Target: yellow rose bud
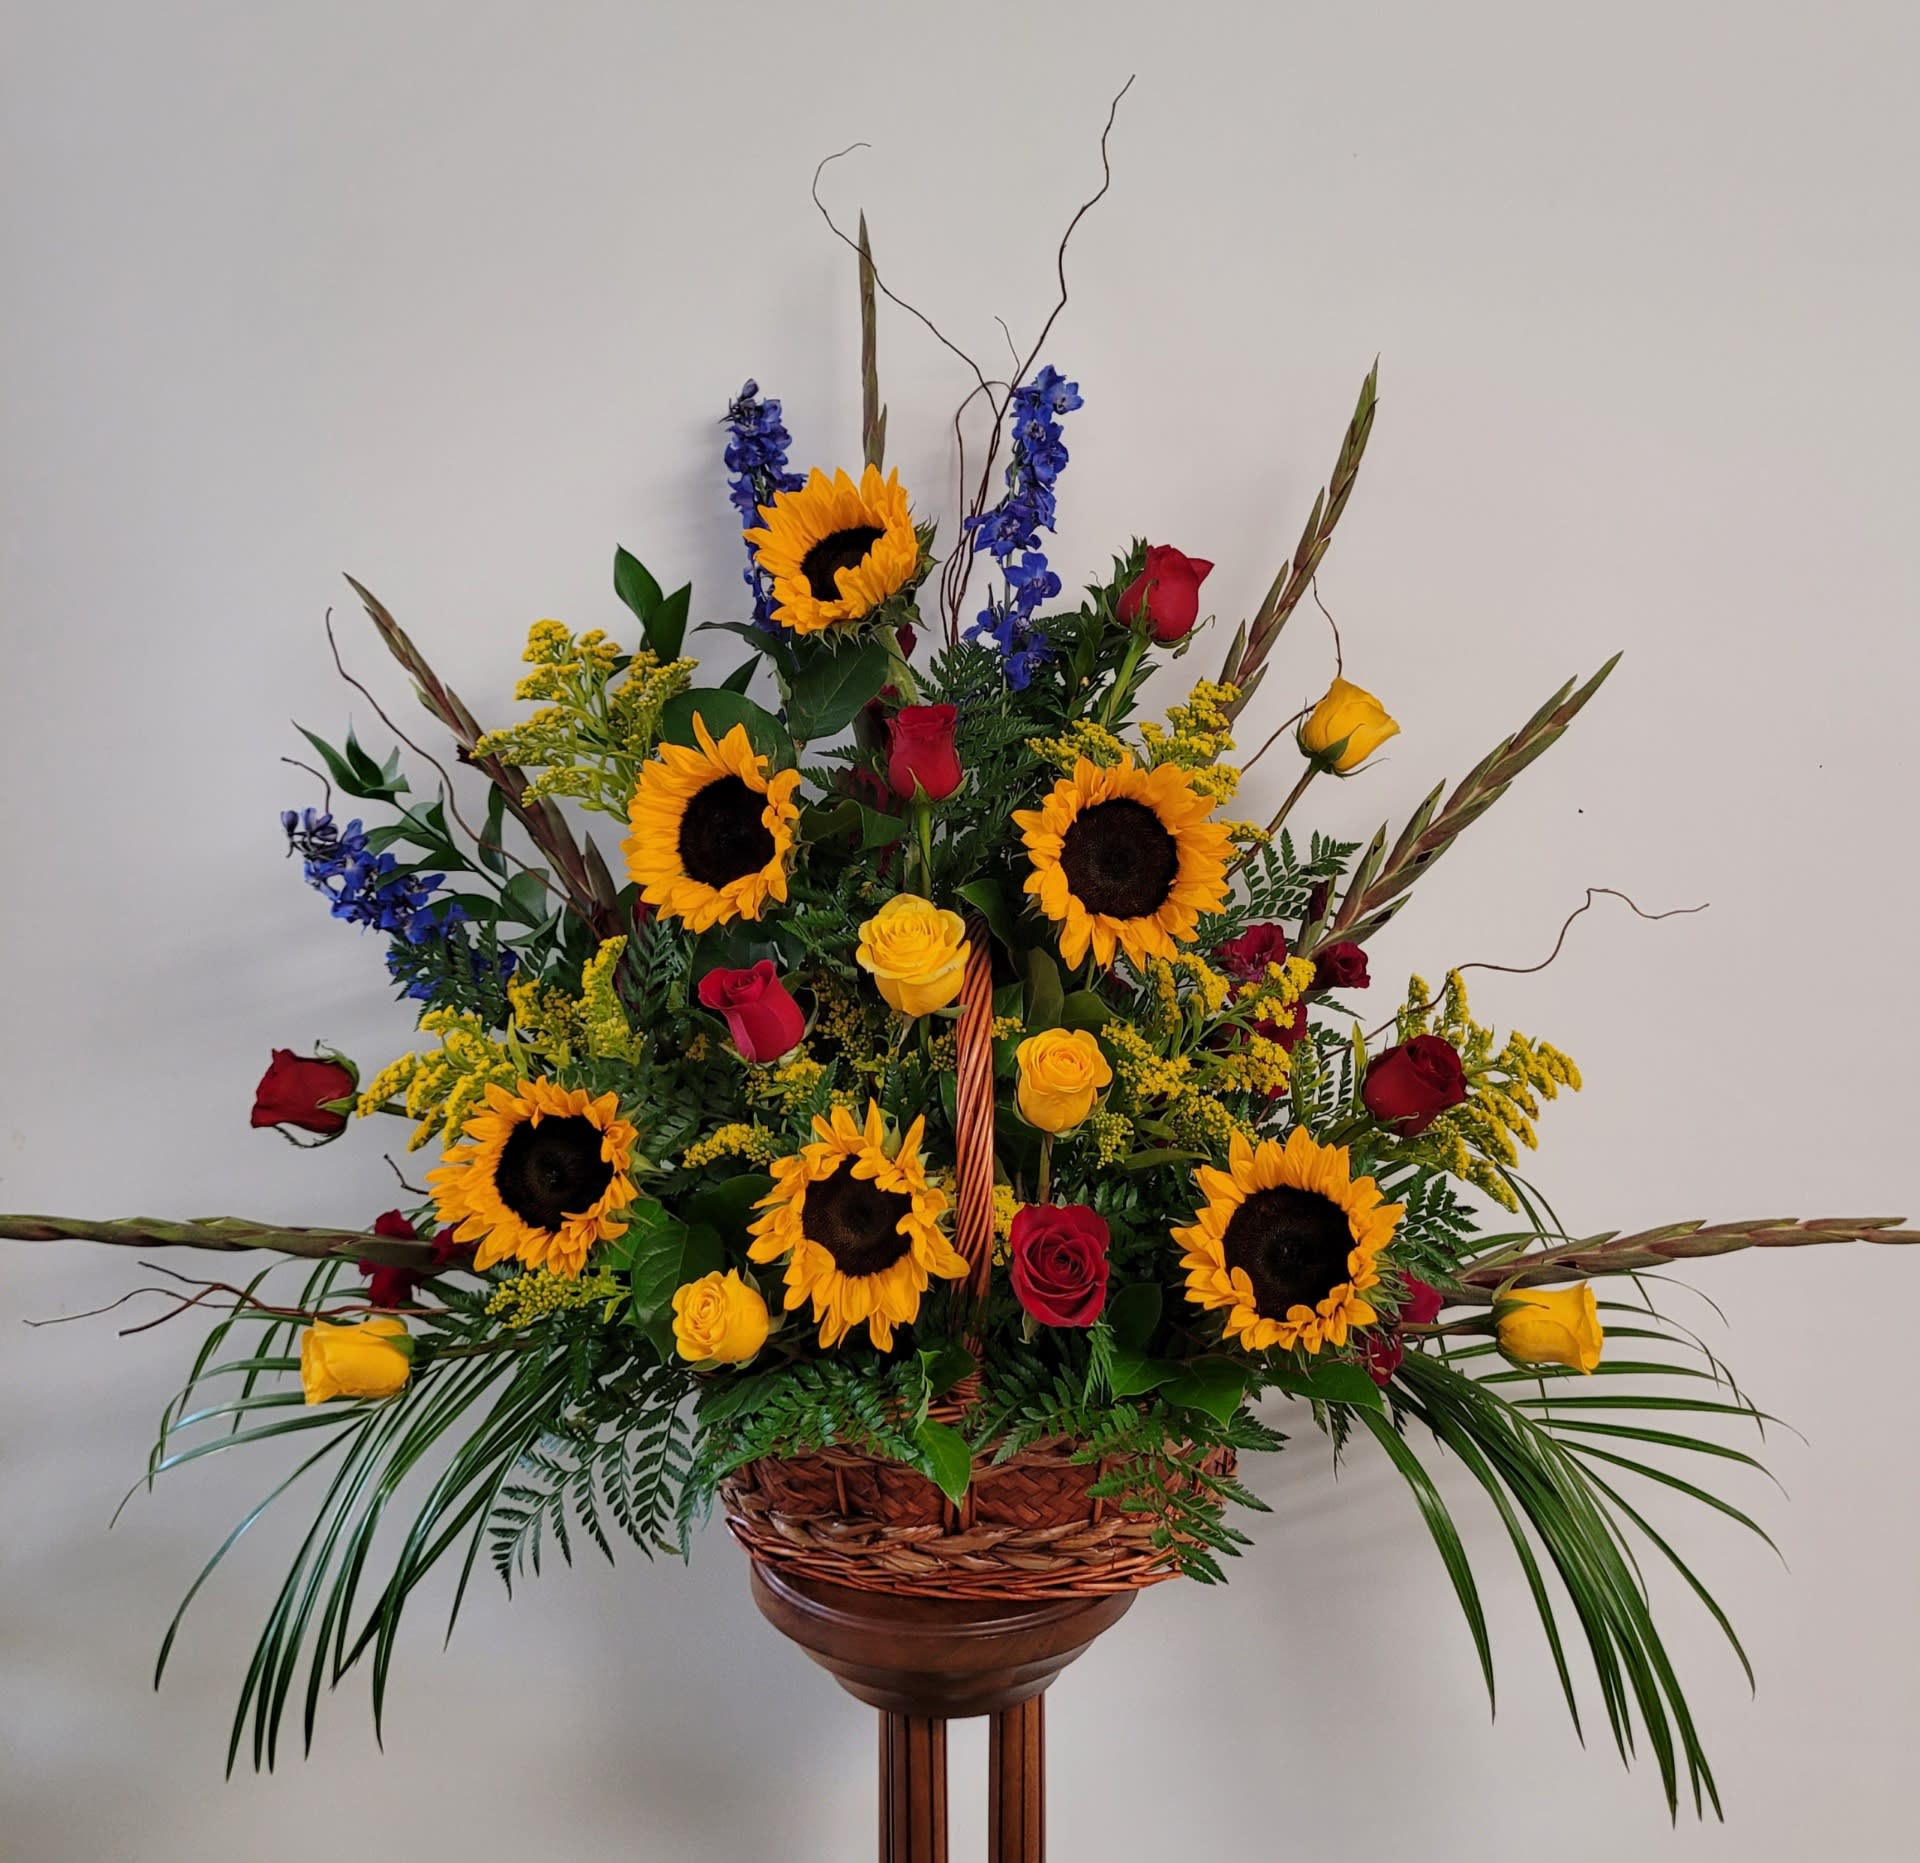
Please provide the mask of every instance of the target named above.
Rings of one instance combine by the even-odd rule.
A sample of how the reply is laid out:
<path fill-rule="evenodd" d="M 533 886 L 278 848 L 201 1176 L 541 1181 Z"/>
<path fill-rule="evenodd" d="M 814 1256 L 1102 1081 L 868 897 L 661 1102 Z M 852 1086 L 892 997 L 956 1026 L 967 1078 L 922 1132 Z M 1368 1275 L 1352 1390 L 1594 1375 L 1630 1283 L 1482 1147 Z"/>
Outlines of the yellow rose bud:
<path fill-rule="evenodd" d="M 901 894 L 888 901 L 874 917 L 862 923 L 856 961 L 873 975 L 881 996 L 898 1012 L 918 1018 L 951 1005 L 959 995 L 970 946 L 961 917 L 916 895 Z"/>
<path fill-rule="evenodd" d="M 1325 695 L 1299 729 L 1297 741 L 1302 752 L 1339 774 L 1351 773 L 1401 728 L 1372 694 L 1337 676 Z"/>
<path fill-rule="evenodd" d="M 404 1322 L 392 1316 L 375 1316 L 357 1324 L 337 1324 L 316 1320 L 302 1335 L 300 1345 L 300 1373 L 307 1405 L 315 1405 L 337 1396 L 384 1399 L 402 1389 L 411 1374 L 411 1355 Z"/>
<path fill-rule="evenodd" d="M 1078 1126 L 1091 1114 L 1101 1090 L 1113 1081 L 1112 1071 L 1094 1036 L 1088 1031 L 1051 1030 L 1025 1039 L 1016 1050 L 1018 1108 L 1028 1123 L 1047 1133 L 1060 1134 Z"/>
<path fill-rule="evenodd" d="M 711 1273 L 678 1289 L 673 1297 L 673 1330 L 677 1351 L 686 1360 L 737 1363 L 751 1359 L 765 1343 L 769 1330 L 769 1312 L 763 1297 L 743 1280 L 738 1270 Z"/>
<path fill-rule="evenodd" d="M 1605 1333 L 1597 1315 L 1597 1300 L 1589 1282 L 1563 1288 L 1515 1288 L 1501 1298 L 1514 1304 L 1497 1319 L 1498 1344 L 1507 1357 L 1521 1364 L 1561 1365 L 1590 1374 L 1601 1361 Z"/>

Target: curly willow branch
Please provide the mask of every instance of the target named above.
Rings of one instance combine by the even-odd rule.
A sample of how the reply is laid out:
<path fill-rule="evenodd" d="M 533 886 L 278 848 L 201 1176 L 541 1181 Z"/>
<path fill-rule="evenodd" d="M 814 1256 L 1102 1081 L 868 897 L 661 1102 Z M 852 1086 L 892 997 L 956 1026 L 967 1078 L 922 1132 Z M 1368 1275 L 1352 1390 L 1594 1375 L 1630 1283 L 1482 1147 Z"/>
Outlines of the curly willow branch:
<path fill-rule="evenodd" d="M 297 1257 L 367 1259 L 398 1267 L 431 1268 L 435 1261 L 432 1244 L 353 1231 L 279 1226 L 226 1217 L 179 1221 L 142 1217 L 98 1221 L 37 1214 L 0 1214 L 0 1239 L 32 1241 L 85 1241 L 137 1248 L 180 1246 L 227 1252 L 267 1249 Z"/>

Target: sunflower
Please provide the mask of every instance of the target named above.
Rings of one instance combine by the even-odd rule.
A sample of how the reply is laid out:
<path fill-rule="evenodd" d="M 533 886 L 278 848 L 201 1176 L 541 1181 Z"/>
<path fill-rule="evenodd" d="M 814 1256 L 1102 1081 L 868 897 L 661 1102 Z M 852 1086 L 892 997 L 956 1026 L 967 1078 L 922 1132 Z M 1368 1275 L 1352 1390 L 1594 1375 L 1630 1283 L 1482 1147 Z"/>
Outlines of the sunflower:
<path fill-rule="evenodd" d="M 800 491 L 776 493 L 772 505 L 759 508 L 765 526 L 743 532 L 759 568 L 773 578 L 774 618 L 795 633 L 805 635 L 862 618 L 914 581 L 920 567 L 920 544 L 910 516 L 907 494 L 895 473 L 883 480 L 877 467 L 868 464 L 857 486 L 842 469 L 830 480 L 816 468 Z"/>
<path fill-rule="evenodd" d="M 626 1232 L 620 1214 L 637 1196 L 628 1174 L 636 1128 L 620 1118 L 616 1094 L 598 1096 L 544 1079 L 520 1082 L 516 1093 L 492 1083 L 486 1089 L 486 1110 L 466 1122 L 467 1141 L 448 1150 L 440 1166 L 428 1174 L 442 1222 L 454 1226 L 456 1241 L 478 1243 L 474 1266 L 483 1270 L 509 1257 L 567 1278 L 578 1277 L 593 1245 Z"/>
<path fill-rule="evenodd" d="M 920 1152 L 925 1119 L 916 1119 L 897 1143 L 890 1143 L 879 1106 L 870 1102 L 864 1128 L 844 1106 L 814 1120 L 816 1141 L 771 1166 L 775 1188 L 756 1206 L 768 1212 L 753 1223 L 749 1259 L 765 1264 L 786 1256 L 784 1307 L 790 1311 L 810 1300 L 823 1347 L 833 1347 L 864 1320 L 875 1348 L 891 1349 L 894 1325 L 912 1323 L 931 1278 L 962 1279 L 969 1269 L 937 1227 L 948 1198 L 928 1182 Z"/>
<path fill-rule="evenodd" d="M 1194 789 L 1186 772 L 1173 764 L 1141 769 L 1128 756 L 1111 768 L 1080 759 L 1071 776 L 1060 780 L 1037 811 L 1014 811 L 1033 869 L 1025 885 L 1050 920 L 1064 921 L 1059 948 L 1070 966 L 1082 962 L 1090 946 L 1101 966 L 1111 965 L 1116 944 L 1137 967 L 1149 956 L 1172 957 L 1178 942 L 1194 938 L 1200 914 L 1217 910 L 1227 901 L 1228 830 L 1206 819 L 1213 803 Z"/>
<path fill-rule="evenodd" d="M 1284 1144 L 1267 1139 L 1256 1148 L 1237 1133 L 1231 1142 L 1228 1171 L 1202 1166 L 1195 1178 L 1207 1200 L 1192 1226 L 1173 1230 L 1173 1239 L 1185 1248 L 1186 1298 L 1203 1309 L 1229 1309 L 1224 1332 L 1246 1349 L 1343 1347 L 1351 1328 L 1373 1325 L 1380 1316 L 1362 1294 L 1379 1283 L 1376 1265 L 1405 1208 L 1384 1202 L 1373 1178 L 1351 1179 L 1347 1149 L 1321 1145 L 1299 1126 Z"/>
<path fill-rule="evenodd" d="M 663 918 L 681 918 L 695 932 L 738 918 L 759 919 L 768 900 L 786 901 L 788 860 L 799 810 L 792 798 L 801 778 L 795 769 L 769 774 L 769 759 L 754 750 L 743 725 L 736 724 L 717 744 L 698 712 L 693 719 L 697 748 L 663 742 L 643 769 L 629 808 L 630 837 L 622 842 L 628 873 Z"/>

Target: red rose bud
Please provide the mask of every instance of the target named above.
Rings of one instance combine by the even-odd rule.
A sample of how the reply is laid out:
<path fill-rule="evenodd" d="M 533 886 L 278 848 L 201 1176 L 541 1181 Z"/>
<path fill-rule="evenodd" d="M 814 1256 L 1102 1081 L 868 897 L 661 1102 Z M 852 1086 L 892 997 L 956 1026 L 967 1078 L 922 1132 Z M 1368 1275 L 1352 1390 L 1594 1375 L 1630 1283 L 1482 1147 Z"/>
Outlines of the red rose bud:
<path fill-rule="evenodd" d="M 1315 971 L 1312 987 L 1318 990 L 1367 988 L 1370 982 L 1366 952 L 1357 944 L 1343 941 L 1327 945 L 1313 953 Z"/>
<path fill-rule="evenodd" d="M 748 969 L 716 969 L 707 973 L 698 984 L 700 1004 L 725 1016 L 732 1042 L 743 1059 L 756 1064 L 778 1060 L 799 1044 L 805 1032 L 805 1019 L 795 1000 L 780 981 L 772 961 L 763 959 Z"/>
<path fill-rule="evenodd" d="M 1368 1330 L 1362 1337 L 1364 1364 L 1369 1375 L 1376 1384 L 1383 1387 L 1388 1384 L 1404 1360 L 1405 1348 L 1399 1331 Z"/>
<path fill-rule="evenodd" d="M 1317 924 L 1325 919 L 1331 901 L 1332 883 L 1325 879 L 1314 884 L 1309 893 L 1305 921 L 1307 925 Z"/>
<path fill-rule="evenodd" d="M 1144 608 L 1153 638 L 1162 644 L 1176 643 L 1193 629 L 1199 612 L 1199 587 L 1214 566 L 1210 561 L 1189 557 L 1171 546 L 1152 546 L 1147 550 L 1144 569 L 1121 596 L 1117 610 L 1119 620 L 1132 627 Z"/>
<path fill-rule="evenodd" d="M 912 801 L 919 791 L 930 801 L 942 801 L 956 791 L 964 774 L 953 742 L 957 710 L 952 704 L 904 707 L 892 717 L 888 778 L 893 791 L 903 800 Z"/>
<path fill-rule="evenodd" d="M 270 1064 L 257 1087 L 250 1122 L 253 1127 L 290 1127 L 331 1139 L 341 1133 L 349 1121 L 339 1102 L 351 1103 L 357 1090 L 357 1072 L 341 1058 L 301 1057 L 290 1050 L 273 1049 Z"/>
<path fill-rule="evenodd" d="M 1010 1230 L 1010 1281 L 1023 1309 L 1043 1326 L 1089 1328 L 1101 1314 L 1107 1295 L 1109 1231 L 1105 1220 L 1087 1206 L 1030 1204 L 1016 1212 Z"/>
<path fill-rule="evenodd" d="M 896 629 L 896 639 L 902 659 L 910 659 L 917 643 L 917 632 L 911 624 L 903 624 Z"/>
<path fill-rule="evenodd" d="M 1306 1004 L 1298 1001 L 1285 1014 L 1285 1019 L 1280 1021 L 1264 1018 L 1255 1024 L 1255 1032 L 1266 1039 L 1276 1043 L 1289 1053 L 1296 1047 L 1306 1032 L 1307 1020 Z"/>
<path fill-rule="evenodd" d="M 1285 964 L 1289 954 L 1288 941 L 1281 925 L 1263 921 L 1250 926 L 1238 936 L 1222 944 L 1213 954 L 1216 961 L 1229 977 L 1242 983 L 1264 980 L 1269 964 Z"/>
<path fill-rule="evenodd" d="M 1432 1285 L 1411 1274 L 1403 1274 L 1407 1295 L 1398 1314 L 1399 1325 L 1428 1325 L 1435 1321 L 1446 1303 L 1443 1295 Z"/>
<path fill-rule="evenodd" d="M 1468 1098 L 1463 1067 L 1458 1052 L 1441 1037 L 1422 1034 L 1381 1054 L 1368 1065 L 1361 1095 L 1368 1112 L 1403 1137 L 1418 1136 L 1444 1111 L 1463 1103 Z"/>
<path fill-rule="evenodd" d="M 368 1280 L 367 1296 L 369 1304 L 382 1308 L 394 1308 L 407 1304 L 417 1284 L 425 1277 L 415 1270 L 362 1258 L 357 1264 L 358 1271 Z M 392 1239 L 411 1240 L 418 1238 L 418 1232 L 400 1211 L 392 1210 L 377 1216 L 372 1226 L 372 1233 Z"/>

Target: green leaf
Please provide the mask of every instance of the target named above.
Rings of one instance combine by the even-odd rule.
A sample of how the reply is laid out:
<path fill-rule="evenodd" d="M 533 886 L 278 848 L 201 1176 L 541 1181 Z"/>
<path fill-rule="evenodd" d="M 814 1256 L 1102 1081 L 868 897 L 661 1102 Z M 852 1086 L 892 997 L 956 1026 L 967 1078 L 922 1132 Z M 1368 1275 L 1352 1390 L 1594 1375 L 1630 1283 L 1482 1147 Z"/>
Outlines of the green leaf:
<path fill-rule="evenodd" d="M 753 1206 L 772 1189 L 772 1177 L 759 1173 L 748 1173 L 703 1185 L 683 1200 L 682 1213 L 690 1224 L 704 1225 L 714 1230 L 728 1249 L 744 1252 L 749 1243 L 748 1226 L 753 1219 Z"/>
<path fill-rule="evenodd" d="M 1163 1306 L 1163 1290 L 1156 1284 L 1144 1281 L 1121 1289 L 1109 1302 L 1106 1316 L 1117 1346 L 1141 1355 L 1161 1317 Z"/>
<path fill-rule="evenodd" d="M 933 1351 L 923 1350 L 919 1355 L 927 1385 L 928 1397 L 938 1399 L 979 1368 L 979 1362 L 972 1351 L 957 1342 L 951 1342 Z"/>
<path fill-rule="evenodd" d="M 896 843 L 906 834 L 908 825 L 903 817 L 887 814 L 849 797 L 841 799 L 830 807 L 816 806 L 803 809 L 800 824 L 802 837 L 809 842 L 820 842 L 844 835 L 858 835 L 860 851 L 869 851 Z"/>
<path fill-rule="evenodd" d="M 1270 1387 L 1290 1395 L 1322 1402 L 1343 1404 L 1370 1411 L 1381 1411 L 1384 1403 L 1382 1393 L 1364 1367 L 1334 1361 L 1302 1372 L 1281 1367 L 1266 1375 L 1265 1381 Z"/>
<path fill-rule="evenodd" d="M 1195 1151 L 1171 1147 L 1157 1147 L 1138 1151 L 1120 1161 L 1120 1168 L 1130 1173 L 1199 1158 L 1205 1155 Z"/>
<path fill-rule="evenodd" d="M 1495 1697 L 1494 1676 L 1487 1623 L 1466 1552 L 1442 1496 L 1411 1448 L 1384 1418 L 1362 1411 L 1361 1419 L 1410 1487 L 1456 1591 L 1480 1660 L 1490 1705 Z"/>
<path fill-rule="evenodd" d="M 646 646 L 664 663 L 680 658 L 691 594 L 690 583 L 666 596 L 651 573 L 625 548 L 615 549 L 614 584 L 615 592 L 640 621 Z"/>
<path fill-rule="evenodd" d="M 915 1440 L 925 1455 L 928 1473 L 949 1499 L 957 1505 L 963 1501 L 970 1482 L 973 1455 L 964 1435 L 947 1425 L 926 1418 L 915 1429 Z"/>
<path fill-rule="evenodd" d="M 1028 985 L 1025 1023 L 1029 1033 L 1038 1033 L 1057 1028 L 1060 1024 L 1065 998 L 1059 967 L 1050 953 L 1036 946 L 1028 955 L 1027 971 Z"/>
<path fill-rule="evenodd" d="M 1015 950 L 1014 923 L 1003 892 L 996 882 L 988 879 L 970 881 L 956 889 L 959 897 L 980 912 L 993 936 L 1010 951 Z"/>
<path fill-rule="evenodd" d="M 320 755 L 334 785 L 350 796 L 361 800 L 391 801 L 408 791 L 407 779 L 397 773 L 397 762 L 391 759 L 385 768 L 374 764 L 349 732 L 346 751 L 344 755 L 305 727 L 295 726 Z"/>
<path fill-rule="evenodd" d="M 1076 991 L 1066 996 L 1062 1004 L 1060 1026 L 1069 1030 L 1084 1030 L 1098 1032 L 1111 1018 L 1112 1012 L 1093 991 Z"/>
<path fill-rule="evenodd" d="M 488 805 L 477 855 L 483 867 L 503 878 L 507 872 L 507 860 L 502 840 L 507 799 L 506 792 L 496 784 L 489 788 Z"/>
<path fill-rule="evenodd" d="M 1113 1395 L 1117 1398 L 1143 1395 L 1180 1376 L 1184 1368 L 1173 1361 L 1151 1358 L 1138 1349 L 1116 1344 L 1113 1351 L 1109 1382 Z"/>
<path fill-rule="evenodd" d="M 804 742 L 826 741 L 848 726 L 866 704 L 886 685 L 890 663 L 884 647 L 876 638 L 854 645 L 802 646 L 787 697 L 786 714 L 794 739 Z"/>
<path fill-rule="evenodd" d="M 536 926 L 543 924 L 551 914 L 553 907 L 544 870 L 522 870 L 511 878 L 503 888 L 499 910 L 501 916 L 514 921 Z"/>
<path fill-rule="evenodd" d="M 721 688 L 704 688 L 678 693 L 666 702 L 661 711 L 660 740 L 692 747 L 698 743 L 693 723 L 697 714 L 716 741 L 725 736 L 736 724 L 744 727 L 754 749 L 782 768 L 794 762 L 793 745 L 777 719 L 743 695 Z"/>
<path fill-rule="evenodd" d="M 748 659 L 722 680 L 720 689 L 743 695 L 747 692 L 756 669 L 753 659 Z"/>
<path fill-rule="evenodd" d="M 1189 1361 L 1178 1367 L 1178 1375 L 1163 1386 L 1161 1394 L 1168 1403 L 1184 1408 L 1201 1410 L 1223 1425 L 1231 1423 L 1244 1400 L 1248 1374 L 1246 1368 L 1226 1359 L 1209 1357 Z"/>
<path fill-rule="evenodd" d="M 606 1244 L 600 1261 L 613 1272 L 629 1274 L 632 1286 L 632 1313 L 637 1321 L 649 1319 L 667 1305 L 682 1282 L 681 1268 L 689 1227 L 652 1198 L 640 1198 L 625 1211 L 626 1231 Z"/>

